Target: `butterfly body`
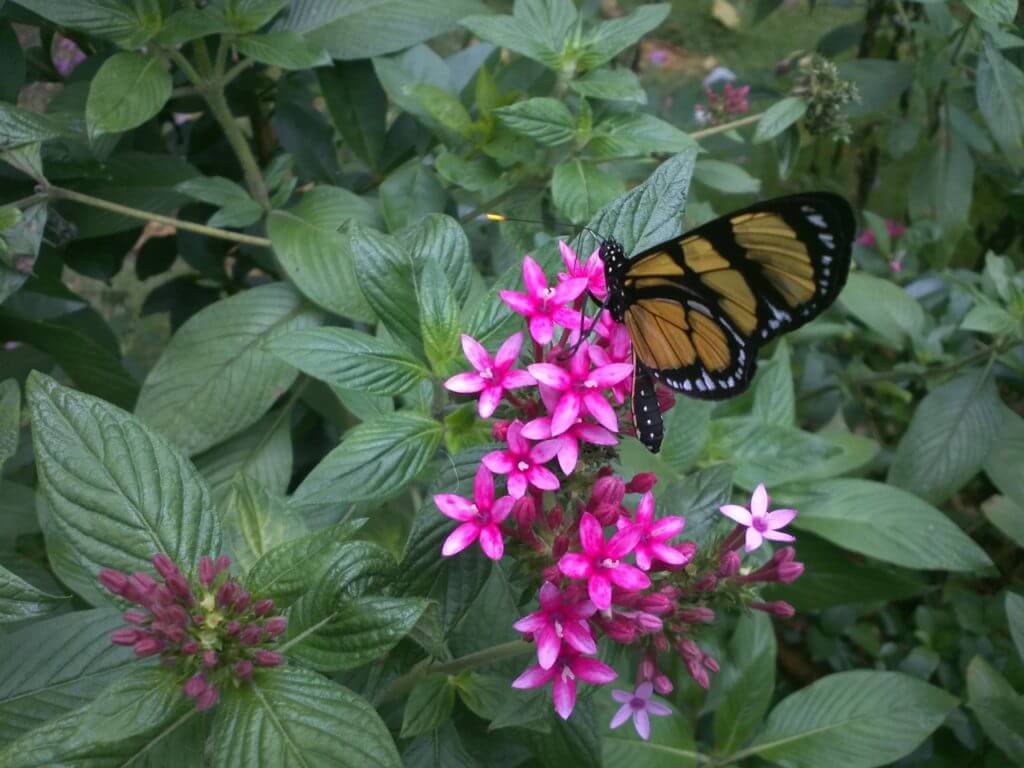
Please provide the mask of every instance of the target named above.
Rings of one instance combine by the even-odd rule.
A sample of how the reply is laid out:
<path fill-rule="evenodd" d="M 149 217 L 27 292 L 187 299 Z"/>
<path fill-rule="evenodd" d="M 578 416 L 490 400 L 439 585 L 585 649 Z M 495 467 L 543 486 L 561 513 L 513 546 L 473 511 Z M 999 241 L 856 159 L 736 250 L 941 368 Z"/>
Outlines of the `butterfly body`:
<path fill-rule="evenodd" d="M 605 305 L 616 321 L 625 324 L 633 344 L 637 382 L 653 377 L 685 395 L 701 399 L 726 399 L 745 391 L 754 375 L 759 346 L 810 321 L 835 301 L 847 277 L 855 224 L 852 210 L 844 199 L 831 193 L 806 193 L 768 200 L 714 220 L 690 232 L 627 257 L 624 247 L 615 240 L 605 240 L 599 252 L 604 262 L 608 294 Z M 652 438 L 643 440 L 653 451 L 660 446 L 660 424 L 644 425 L 635 410 L 643 406 L 634 395 L 634 420 L 643 439 L 643 425 Z"/>

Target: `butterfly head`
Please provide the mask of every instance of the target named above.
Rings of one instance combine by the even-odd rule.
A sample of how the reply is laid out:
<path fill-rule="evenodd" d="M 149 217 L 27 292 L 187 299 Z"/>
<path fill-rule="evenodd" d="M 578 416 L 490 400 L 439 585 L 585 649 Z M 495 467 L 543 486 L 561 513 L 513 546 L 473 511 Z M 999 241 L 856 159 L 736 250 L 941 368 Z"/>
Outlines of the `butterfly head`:
<path fill-rule="evenodd" d="M 624 292 L 624 278 L 627 268 L 627 258 L 624 246 L 619 242 L 611 238 L 603 240 L 599 250 L 599 255 L 604 265 L 605 276 L 608 293 L 606 305 L 616 322 L 622 323 L 625 311 Z"/>

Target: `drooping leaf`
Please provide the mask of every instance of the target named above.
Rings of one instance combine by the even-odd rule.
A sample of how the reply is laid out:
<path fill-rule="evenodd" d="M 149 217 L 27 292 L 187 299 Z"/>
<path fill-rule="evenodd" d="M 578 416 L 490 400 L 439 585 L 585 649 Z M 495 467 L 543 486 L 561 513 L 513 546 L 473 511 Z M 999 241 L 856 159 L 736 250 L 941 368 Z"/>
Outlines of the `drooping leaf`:
<path fill-rule="evenodd" d="M 0 624 L 44 616 L 59 609 L 68 598 L 63 596 L 49 594 L 39 589 L 0 565 Z"/>
<path fill-rule="evenodd" d="M 173 83 L 171 76 L 160 59 L 133 52 L 123 52 L 116 54 L 105 61 L 91 82 L 88 100 L 86 106 L 86 120 L 89 132 L 93 137 L 105 133 L 117 133 L 135 128 L 157 114 L 170 97 Z"/>
<path fill-rule="evenodd" d="M 896 284 L 868 274 L 854 271 L 840 295 L 840 302 L 855 318 L 880 335 L 889 346 L 895 349 L 905 349 L 912 340 L 922 337 L 927 322 L 924 310 L 919 302 Z"/>
<path fill-rule="evenodd" d="M 375 73 L 371 62 L 364 60 L 335 63 L 332 68 L 322 68 L 317 71 L 318 80 L 334 126 L 340 133 L 349 149 L 373 170 L 380 172 L 384 146 L 387 105 L 387 97 Z"/>
<path fill-rule="evenodd" d="M 755 128 L 753 140 L 754 144 L 764 142 L 775 138 L 803 117 L 808 108 L 808 102 L 798 97 L 786 97 L 772 104 L 762 115 Z"/>
<path fill-rule="evenodd" d="M 978 63 L 978 70 L 975 82 L 976 96 L 979 108 L 993 134 L 1002 147 L 1009 149 L 1019 148 L 1024 138 L 1024 72 L 1006 58 L 990 38 L 986 38 Z M 977 7 L 988 7 L 997 12 L 1006 12 L 1012 4 L 1011 19 L 1016 10 L 1017 0 L 973 0 L 967 4 L 977 13 Z"/>
<path fill-rule="evenodd" d="M 126 48 L 137 48 L 156 30 L 146 28 L 136 11 L 131 5 L 117 0 L 69 0 L 58 2 L 50 0 L 19 0 L 18 4 L 58 25 L 110 40 Z"/>

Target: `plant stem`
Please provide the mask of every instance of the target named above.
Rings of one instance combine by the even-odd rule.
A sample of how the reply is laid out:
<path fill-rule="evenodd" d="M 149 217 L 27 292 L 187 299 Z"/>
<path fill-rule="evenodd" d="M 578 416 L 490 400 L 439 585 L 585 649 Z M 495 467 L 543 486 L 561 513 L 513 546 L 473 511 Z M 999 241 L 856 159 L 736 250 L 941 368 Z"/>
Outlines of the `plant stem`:
<path fill-rule="evenodd" d="M 271 243 L 270 239 L 212 227 L 130 207 L 57 186 L 48 186 L 45 198 L 70 201 L 109 211 L 139 220 L 157 222 L 203 235 L 245 244 L 269 248 Z"/>
<path fill-rule="evenodd" d="M 265 210 L 270 210 L 269 196 L 257 161 L 247 141 L 229 108 L 222 86 L 218 83 L 216 87 L 206 93 L 206 100 L 215 118 L 219 123 L 241 166 L 250 193 L 259 205 Z"/>
<path fill-rule="evenodd" d="M 761 112 L 743 117 L 736 120 L 703 129 L 689 134 L 691 138 L 698 140 L 734 129 L 758 122 L 764 113 Z"/>
<path fill-rule="evenodd" d="M 535 645 L 519 640 L 515 640 L 466 655 L 448 662 L 422 665 L 414 669 L 392 682 L 376 699 L 375 704 L 378 705 L 399 698 L 413 688 L 415 684 L 429 674 L 454 674 L 486 664 L 526 654 L 535 651 Z"/>
<path fill-rule="evenodd" d="M 245 71 L 255 65 L 256 61 L 253 59 L 243 59 L 225 72 L 220 81 L 223 86 L 226 86 Z"/>

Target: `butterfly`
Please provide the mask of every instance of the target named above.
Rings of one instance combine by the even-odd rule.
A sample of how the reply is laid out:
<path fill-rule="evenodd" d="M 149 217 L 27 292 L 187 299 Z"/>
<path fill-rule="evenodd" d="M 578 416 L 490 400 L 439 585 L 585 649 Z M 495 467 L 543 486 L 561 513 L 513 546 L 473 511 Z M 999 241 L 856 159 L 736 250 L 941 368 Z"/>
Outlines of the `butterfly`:
<path fill-rule="evenodd" d="M 841 196 L 824 192 L 812 192 L 770 199 L 724 216 L 627 258 L 623 245 L 614 239 L 603 240 L 598 251 L 604 265 L 608 293 L 604 304 L 616 321 L 625 324 L 633 345 L 634 363 L 632 414 L 638 438 L 653 452 L 659 451 L 664 429 L 655 390 L 656 380 L 690 397 L 709 400 L 727 399 L 745 391 L 754 375 L 759 347 L 811 320 L 834 302 L 846 280 L 856 223 L 851 207 Z"/>

